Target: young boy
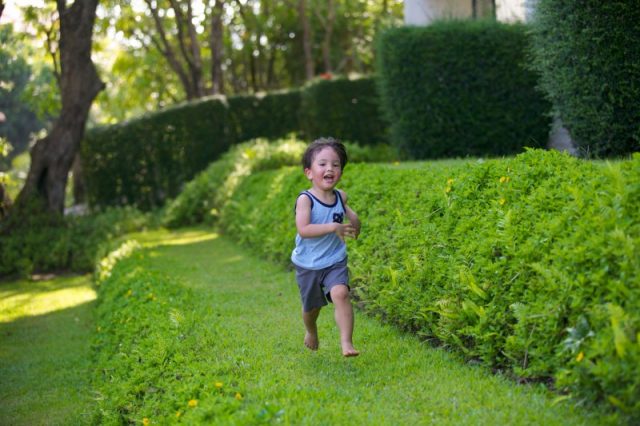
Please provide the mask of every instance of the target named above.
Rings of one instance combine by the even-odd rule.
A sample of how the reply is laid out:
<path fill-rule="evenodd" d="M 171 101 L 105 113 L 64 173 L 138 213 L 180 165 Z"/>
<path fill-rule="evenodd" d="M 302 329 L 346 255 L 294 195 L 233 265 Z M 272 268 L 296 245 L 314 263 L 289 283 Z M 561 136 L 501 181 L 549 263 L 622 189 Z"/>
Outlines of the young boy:
<path fill-rule="evenodd" d="M 327 305 L 327 300 L 335 304 L 335 320 L 339 328 L 343 355 L 347 357 L 359 355 L 352 342 L 354 318 L 349 293 L 349 283 L 345 237 L 356 238 L 360 232 L 360 222 L 355 212 L 347 206 L 347 195 L 341 190 L 335 189 L 342 175 L 343 170 L 347 163 L 347 154 L 343 144 L 332 138 L 322 138 L 313 142 L 304 153 L 302 160 L 304 173 L 311 183 L 311 189 L 301 192 L 296 200 L 295 217 L 297 230 L 296 245 L 291 257 L 296 270 L 296 277 L 300 291 L 303 307 L 302 317 L 306 330 L 304 343 L 310 350 L 317 350 L 319 345 L 316 321 L 323 306 Z"/>

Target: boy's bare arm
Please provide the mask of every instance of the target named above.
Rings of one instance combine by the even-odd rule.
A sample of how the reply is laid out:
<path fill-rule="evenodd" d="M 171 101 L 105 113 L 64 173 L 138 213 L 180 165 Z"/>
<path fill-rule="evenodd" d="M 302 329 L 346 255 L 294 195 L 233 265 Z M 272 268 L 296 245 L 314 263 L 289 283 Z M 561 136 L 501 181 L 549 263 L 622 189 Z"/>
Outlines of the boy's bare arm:
<path fill-rule="evenodd" d="M 311 224 L 311 200 L 305 196 L 300 196 L 296 203 L 296 226 L 299 235 L 304 238 L 312 238 L 321 236 L 332 233 L 336 233 L 343 241 L 345 237 L 355 237 L 355 227 L 350 224 L 331 223 L 323 224 Z"/>
<path fill-rule="evenodd" d="M 360 233 L 361 227 L 361 223 L 356 213 L 348 206 L 347 201 L 347 195 L 344 191 L 340 190 L 342 197 L 345 209 L 346 216 L 349 221 L 353 226 L 355 231 L 355 239 Z"/>

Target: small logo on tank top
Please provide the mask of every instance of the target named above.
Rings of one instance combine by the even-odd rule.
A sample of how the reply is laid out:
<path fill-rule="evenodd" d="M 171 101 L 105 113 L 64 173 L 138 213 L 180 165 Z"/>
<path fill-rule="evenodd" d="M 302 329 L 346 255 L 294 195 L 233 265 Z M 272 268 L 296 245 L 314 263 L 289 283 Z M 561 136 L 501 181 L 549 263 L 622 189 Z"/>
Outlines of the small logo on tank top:
<path fill-rule="evenodd" d="M 336 223 L 343 223 L 344 215 L 343 213 L 333 213 L 333 222 Z"/>

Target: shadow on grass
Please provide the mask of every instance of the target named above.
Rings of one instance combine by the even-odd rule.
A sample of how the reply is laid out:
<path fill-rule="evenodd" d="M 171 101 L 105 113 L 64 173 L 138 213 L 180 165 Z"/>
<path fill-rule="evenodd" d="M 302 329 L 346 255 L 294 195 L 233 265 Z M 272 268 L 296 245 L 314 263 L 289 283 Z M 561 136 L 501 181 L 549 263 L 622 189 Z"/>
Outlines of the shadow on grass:
<path fill-rule="evenodd" d="M 85 302 L 39 315 L 22 316 L 9 322 L 0 323 L 0 418 L 0 425 L 33 425 L 44 424 L 51 425 L 88 424 L 92 408 L 89 382 L 90 342 L 94 327 L 93 310 L 95 302 Z M 54 283 L 49 283 L 38 288 L 50 290 L 63 290 L 67 287 Z"/>

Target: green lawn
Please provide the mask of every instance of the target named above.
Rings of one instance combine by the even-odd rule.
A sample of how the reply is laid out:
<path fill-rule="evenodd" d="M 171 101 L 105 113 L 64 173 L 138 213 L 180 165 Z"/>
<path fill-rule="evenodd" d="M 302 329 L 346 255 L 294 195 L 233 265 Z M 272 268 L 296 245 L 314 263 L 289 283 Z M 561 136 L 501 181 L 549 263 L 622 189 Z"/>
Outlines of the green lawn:
<path fill-rule="evenodd" d="M 353 424 L 524 425 L 594 425 L 607 423 L 607 418 L 598 412 L 561 403 L 553 404 L 555 397 L 540 386 L 522 386 L 478 367 L 467 365 L 457 356 L 432 348 L 415 338 L 357 312 L 354 341 L 362 356 L 346 359 L 341 356 L 338 335 L 330 306 L 321 313 L 319 324 L 321 348 L 313 353 L 303 346 L 303 330 L 296 284 L 293 274 L 249 254 L 232 241 L 204 230 L 184 230 L 176 232 L 160 231 L 134 235 L 146 248 L 141 267 L 179 277 L 178 282 L 191 288 L 197 296 L 196 306 L 181 307 L 203 313 L 201 327 L 211 328 L 216 337 L 214 358 L 233 366 L 233 383 L 222 384 L 242 392 L 241 408 L 228 414 L 225 421 L 212 424 L 254 424 L 258 421 L 277 421 L 284 424 L 333 425 Z M 90 420 L 92 392 L 88 388 L 88 343 L 94 328 L 91 314 L 93 293 L 87 277 L 72 277 L 43 282 L 22 282 L 0 285 L 0 424 L 79 424 Z M 169 424 L 182 420 L 189 425 L 192 416 L 149 419 L 149 424 Z"/>
<path fill-rule="evenodd" d="M 89 342 L 94 329 L 92 312 L 95 296 L 90 276 L 69 276 L 39 281 L 29 281 L 25 280 L 0 284 L 0 425 L 73 425 L 85 423 L 92 409 L 88 378 L 89 358 Z"/>

